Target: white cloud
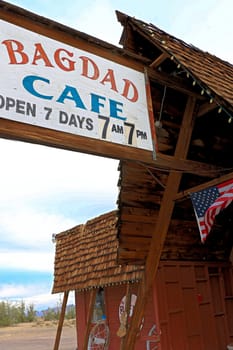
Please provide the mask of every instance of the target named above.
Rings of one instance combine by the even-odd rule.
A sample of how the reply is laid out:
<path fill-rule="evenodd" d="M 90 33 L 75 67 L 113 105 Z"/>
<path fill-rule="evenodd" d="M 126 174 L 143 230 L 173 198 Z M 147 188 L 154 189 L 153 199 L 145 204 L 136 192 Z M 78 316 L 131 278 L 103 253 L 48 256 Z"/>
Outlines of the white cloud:
<path fill-rule="evenodd" d="M 19 299 L 23 298 L 28 297 L 33 294 L 41 290 L 41 287 L 42 286 L 33 284 L 33 285 L 13 284 L 5 284 L 0 286 L 0 295 L 1 299 Z"/>
<path fill-rule="evenodd" d="M 63 299 L 63 293 L 55 294 L 43 293 L 41 294 L 37 294 L 33 295 L 33 293 L 31 296 L 24 299 L 26 304 L 33 304 L 35 310 L 43 310 L 49 307 L 61 307 Z M 74 306 L 75 302 L 74 297 L 74 293 L 70 291 L 68 298 L 67 305 L 73 304 Z"/>
<path fill-rule="evenodd" d="M 8 249 L 0 249 L 0 267 L 7 269 L 15 269 L 23 271 L 28 270 L 38 272 L 53 272 L 54 258 L 54 252 L 51 246 L 51 251 L 41 251 L 41 249 L 29 251 L 25 249 L 20 250 Z"/>
<path fill-rule="evenodd" d="M 50 214 L 45 212 L 40 212 L 35 209 L 27 207 L 23 207 L 19 208 L 11 208 L 10 212 L 8 208 L 0 212 L 0 231 L 5 234 L 1 239 L 4 243 L 4 240 L 11 244 L 20 246 L 25 247 L 37 247 L 39 251 L 41 248 L 46 249 L 51 241 L 52 234 L 60 232 L 76 225 L 78 225 L 76 221 L 69 218 L 65 218 L 61 213 L 54 214 Z"/>
<path fill-rule="evenodd" d="M 22 203 L 33 197 L 49 196 L 61 193 L 90 193 L 98 195 L 105 193 L 117 193 L 117 179 L 118 175 L 117 168 L 117 161 L 83 154 L 76 152 L 67 151 L 43 146 L 26 144 L 21 142 L 0 140 L 0 148 L 5 151 L 1 153 L 1 170 L 0 179 L 1 203 L 3 200 L 8 202 L 18 198 L 22 198 Z"/>
<path fill-rule="evenodd" d="M 33 303 L 34 310 L 38 311 L 47 309 L 49 307 L 61 307 L 63 299 L 63 293 L 58 293 L 54 294 L 48 293 L 48 289 L 52 287 L 44 284 L 29 284 L 25 285 L 21 284 L 5 284 L 0 287 L 0 301 L 8 301 L 14 303 L 19 303 L 23 300 L 27 306 Z M 74 298 L 74 291 L 70 291 L 68 298 L 67 305 L 75 303 Z"/>

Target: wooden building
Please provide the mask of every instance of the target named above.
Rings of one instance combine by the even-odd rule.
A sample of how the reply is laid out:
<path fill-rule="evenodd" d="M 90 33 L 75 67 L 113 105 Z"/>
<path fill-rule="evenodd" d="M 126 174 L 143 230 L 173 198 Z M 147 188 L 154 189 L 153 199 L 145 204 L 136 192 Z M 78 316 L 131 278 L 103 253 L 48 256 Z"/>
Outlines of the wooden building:
<path fill-rule="evenodd" d="M 83 314 L 86 319 L 79 338 L 87 346 L 92 321 L 95 293 L 91 291 L 108 286 L 107 295 L 111 288 L 123 288 L 122 293 L 131 294 L 128 282 L 137 289 L 137 297 L 130 323 L 122 326 L 126 334 L 120 338 L 121 348 L 127 350 L 135 349 L 139 341 L 144 341 L 155 324 L 161 342 L 155 345 L 163 350 L 224 349 L 233 341 L 233 322 L 232 313 L 233 295 L 231 253 L 233 241 L 232 203 L 217 216 L 205 243 L 201 243 L 198 227 L 189 194 L 211 187 L 217 187 L 222 183 L 233 178 L 233 162 L 232 158 L 233 140 L 233 65 L 180 40 L 154 26 L 119 12 L 116 16 L 123 27 L 120 48 L 17 7 L 1 0 L 0 13 L 2 32 L 1 48 L 5 54 L 1 56 L 2 80 L 2 105 L 0 123 L 0 137 L 119 159 L 120 163 L 118 210 L 114 230 L 117 240 L 111 252 L 107 249 L 108 265 L 104 258 L 103 274 L 99 272 L 91 279 L 93 271 L 85 251 L 101 266 L 99 258 L 104 251 L 99 245 L 87 247 L 91 242 L 84 238 L 83 255 L 79 251 L 75 235 L 65 233 L 57 237 L 57 247 L 54 292 L 64 291 L 64 306 L 70 289 L 78 289 L 77 295 L 83 297 L 84 303 L 76 303 L 88 309 Z M 147 92 L 151 93 L 148 109 L 153 118 L 157 136 L 155 158 L 150 150 L 105 140 L 105 135 L 99 138 L 89 137 L 53 124 L 48 116 L 40 113 L 46 99 L 46 107 L 43 112 L 57 110 L 59 101 L 55 98 L 49 105 L 48 95 L 37 94 L 25 84 L 24 74 L 29 74 L 26 81 L 33 85 L 32 79 L 37 79 L 38 67 L 45 77 L 52 70 L 56 86 L 64 86 L 61 71 L 69 71 L 69 79 L 76 79 L 75 64 L 67 68 L 58 53 L 67 52 L 72 56 L 77 50 L 97 56 L 104 62 L 131 69 L 138 73 L 145 72 Z M 92 239 L 97 235 L 99 224 L 107 243 L 111 213 L 104 224 L 94 220 L 94 229 L 89 227 Z M 18 61 L 9 35 L 23 48 L 30 44 L 34 49 L 21 56 L 22 60 Z M 30 119 L 22 108 L 22 98 L 27 106 L 28 101 L 33 101 Z M 89 266 L 82 269 L 82 281 L 77 265 L 83 256 Z M 148 308 L 152 310 L 153 323 L 147 324 L 146 317 Z M 92 221 L 77 230 L 80 237 Z M 101 81 L 108 82 L 109 70 Z M 6 100 L 18 108 L 9 109 Z M 101 289 L 98 295 L 100 302 L 103 294 Z M 47 85 L 50 81 L 40 77 Z M 78 76 L 86 75 L 83 70 Z M 93 118 L 98 118 L 97 111 Z"/>
<path fill-rule="evenodd" d="M 128 327 L 130 323 L 143 274 L 143 267 L 139 265 L 120 265 L 116 264 L 118 246 L 117 233 L 117 224 L 118 220 L 117 211 L 113 211 L 90 220 L 84 225 L 80 225 L 56 235 L 55 275 L 54 280 L 53 293 L 64 293 L 66 302 L 69 291 L 75 291 L 77 349 L 110 349 L 115 350 L 123 348 Z M 143 314 L 143 318 L 135 344 L 135 350 L 170 349 L 226 349 L 226 345 L 230 342 L 233 323 L 232 312 L 232 291 L 233 285 L 232 266 L 227 262 L 182 261 L 165 259 L 160 261 L 158 271 Z M 59 338 L 57 338 L 55 349 L 59 348 Z"/>
<path fill-rule="evenodd" d="M 75 291 L 77 335 L 77 345 L 78 349 L 108 349 L 120 349 L 121 340 L 126 332 L 125 315 L 127 301 L 130 297 L 134 305 L 137 292 L 138 284 L 142 277 L 143 267 L 138 265 L 117 265 L 117 251 L 118 247 L 117 232 L 117 212 L 113 211 L 88 221 L 85 225 L 79 225 L 56 236 L 55 276 L 54 280 L 53 293 Z M 155 315 L 155 310 L 152 309 L 153 301 L 150 306 L 148 304 L 148 316 L 143 323 L 143 337 L 138 343 L 136 349 L 142 349 L 146 341 L 146 337 L 154 325 Z"/>
<path fill-rule="evenodd" d="M 120 175 L 116 233 L 118 238 L 117 253 L 117 264 L 123 268 L 135 266 L 144 266 L 137 284 L 135 284 L 137 299 L 132 317 L 126 329 L 127 333 L 121 340 L 121 349 L 157 349 L 168 350 L 225 349 L 233 340 L 233 288 L 231 254 L 233 239 L 233 226 L 232 221 L 233 205 L 231 204 L 217 216 L 205 243 L 201 242 L 199 230 L 189 194 L 211 187 L 233 178 L 233 163 L 231 154 L 233 141 L 233 97 L 232 93 L 233 79 L 233 66 L 210 54 L 202 51 L 166 33 L 152 25 L 121 13 L 117 12 L 118 19 L 124 27 L 121 42 L 126 53 L 133 55 L 144 62 L 146 71 L 149 78 L 157 137 L 157 157 L 153 164 L 147 161 L 121 160 L 119 167 Z M 100 282 L 82 286 L 85 291 L 76 294 L 78 314 L 85 314 L 83 310 L 79 310 L 80 305 L 87 305 L 84 295 L 91 294 L 87 289 L 106 285 Z M 108 287 L 105 295 L 106 299 L 124 294 L 118 279 L 116 287 Z M 85 332 L 90 332 L 93 301 L 86 310 Z M 143 330 L 142 323 L 146 321 L 150 310 L 153 321 Z M 109 318 L 110 339 L 116 335 L 117 326 L 112 326 Z M 55 269 L 55 291 L 64 291 L 64 288 L 57 288 L 59 271 Z M 58 237 L 59 244 L 65 245 L 65 233 Z M 149 339 L 148 335 L 156 324 L 156 335 Z M 119 349 L 119 338 L 118 345 L 109 344 L 109 349 Z M 56 255 L 56 267 L 59 263 L 59 251 Z M 118 305 L 119 301 L 115 300 L 112 311 Z M 78 302 L 78 298 L 84 298 L 83 304 Z M 71 288 L 81 290 L 78 285 Z M 108 275 L 110 284 L 112 277 Z"/>
<path fill-rule="evenodd" d="M 119 225 L 118 235 L 119 239 L 118 262 L 146 264 L 143 281 L 140 285 L 133 321 L 130 325 L 124 349 L 132 349 L 151 287 L 154 282 L 156 274 L 159 279 L 158 265 L 163 262 L 164 268 L 169 260 L 170 272 L 162 272 L 167 286 L 159 299 L 159 306 L 165 298 L 164 310 L 167 316 L 160 318 L 162 334 L 167 334 L 167 345 L 163 345 L 161 349 L 225 349 L 228 342 L 233 340 L 233 327 L 231 313 L 233 299 L 231 265 L 223 272 L 220 264 L 228 264 L 233 243 L 233 227 L 232 223 L 233 205 L 231 204 L 216 217 L 215 223 L 205 243 L 201 243 L 198 227 L 189 194 L 214 186 L 233 178 L 231 153 L 233 141 L 233 125 L 232 121 L 233 105 L 233 65 L 182 41 L 166 33 L 154 26 L 118 12 L 117 16 L 123 27 L 121 42 L 125 50 L 149 59 L 150 79 L 154 114 L 158 143 L 157 160 L 162 155 L 170 159 L 170 166 L 148 166 L 140 162 L 122 161 L 120 166 Z M 198 314 L 184 311 L 189 303 L 197 306 Z M 198 306 L 193 291 L 202 296 Z M 168 285 L 174 291 L 174 298 L 169 298 Z M 202 267 L 195 267 L 196 262 L 201 263 Z M 209 336 L 205 335 L 207 323 Z M 217 264 L 214 268 L 210 267 L 213 262 Z M 226 320 L 228 324 L 227 328 L 223 325 Z M 169 303 L 173 305 L 170 311 Z M 173 332 L 170 325 L 174 325 Z"/>

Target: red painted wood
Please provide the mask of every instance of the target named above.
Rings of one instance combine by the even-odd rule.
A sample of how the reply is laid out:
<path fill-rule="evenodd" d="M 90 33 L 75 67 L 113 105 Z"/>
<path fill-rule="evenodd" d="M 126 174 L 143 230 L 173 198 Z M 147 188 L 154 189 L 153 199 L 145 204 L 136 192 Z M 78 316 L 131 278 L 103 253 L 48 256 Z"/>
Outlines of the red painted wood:
<path fill-rule="evenodd" d="M 154 324 L 161 330 L 160 340 L 157 350 L 204 350 L 209 349 L 213 350 L 226 349 L 227 345 L 233 341 L 233 315 L 232 317 L 233 297 L 232 268 L 230 264 L 215 263 L 176 262 L 160 262 L 157 276 L 151 292 L 148 297 L 148 302 L 144 314 L 144 319 L 143 326 L 136 341 L 134 350 L 138 350 L 147 349 L 150 340 L 156 340 L 148 336 L 149 332 Z M 105 288 L 105 305 L 107 320 L 110 331 L 109 350 L 120 350 L 121 339 L 116 335 L 120 325 L 119 316 L 119 306 L 126 293 L 126 285 L 119 285 Z M 82 350 L 87 319 L 88 303 L 88 296 L 90 292 L 76 294 L 77 327 L 78 345 Z M 133 284 L 131 293 L 137 294 L 138 284 Z M 155 342 L 151 342 L 151 350 L 155 346 Z"/>

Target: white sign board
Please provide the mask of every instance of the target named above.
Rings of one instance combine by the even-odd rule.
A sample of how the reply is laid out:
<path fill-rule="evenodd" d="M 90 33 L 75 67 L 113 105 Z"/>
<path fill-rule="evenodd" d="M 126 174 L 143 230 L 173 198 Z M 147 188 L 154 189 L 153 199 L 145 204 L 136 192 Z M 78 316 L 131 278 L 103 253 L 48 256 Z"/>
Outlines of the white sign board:
<path fill-rule="evenodd" d="M 37 126 L 74 134 L 85 137 L 92 138 L 153 151 L 153 146 L 147 104 L 147 100 L 144 74 L 106 59 L 46 37 L 4 21 L 0 19 L 0 71 L 1 77 L 0 100 L 0 117 Z"/>

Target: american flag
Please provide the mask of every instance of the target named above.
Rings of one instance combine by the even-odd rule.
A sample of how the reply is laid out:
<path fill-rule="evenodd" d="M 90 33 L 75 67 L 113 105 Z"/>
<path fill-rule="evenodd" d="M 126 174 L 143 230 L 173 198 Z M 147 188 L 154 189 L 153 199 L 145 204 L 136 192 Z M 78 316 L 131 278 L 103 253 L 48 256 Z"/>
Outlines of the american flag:
<path fill-rule="evenodd" d="M 196 217 L 198 224 L 201 237 L 201 241 L 204 242 L 212 227 L 214 223 L 215 217 L 233 201 L 233 179 L 213 187 L 212 187 L 190 194 Z"/>

